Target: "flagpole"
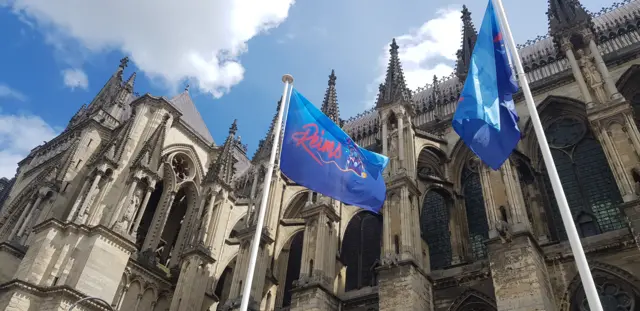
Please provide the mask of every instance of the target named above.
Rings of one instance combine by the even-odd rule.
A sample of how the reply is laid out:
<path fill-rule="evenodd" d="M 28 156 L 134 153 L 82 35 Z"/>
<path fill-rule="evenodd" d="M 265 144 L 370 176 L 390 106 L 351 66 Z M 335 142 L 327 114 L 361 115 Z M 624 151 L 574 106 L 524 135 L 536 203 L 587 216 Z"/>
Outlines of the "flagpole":
<path fill-rule="evenodd" d="M 264 220 L 266 212 L 270 190 L 272 177 L 276 158 L 279 148 L 280 136 L 283 118 L 283 113 L 288 100 L 289 88 L 293 83 L 293 77 L 286 73 L 282 78 L 284 85 L 282 100 L 278 113 L 276 124 L 274 128 L 274 134 L 271 152 L 263 187 L 262 198 L 260 204 L 258 217 L 254 236 L 251 245 L 251 252 L 246 277 L 246 281 L 243 290 L 240 311 L 247 311 L 248 307 L 257 259 Z"/>
<path fill-rule="evenodd" d="M 504 38 L 512 54 L 512 60 L 515 65 L 532 124 L 534 129 L 558 205 L 562 218 L 563 222 L 579 273 L 588 303 L 591 311 L 603 311 L 599 297 L 575 224 L 552 156 L 537 110 L 518 52 L 516 45 L 513 38 L 501 0 L 492 0 L 499 19 L 500 20 L 505 34 Z"/>

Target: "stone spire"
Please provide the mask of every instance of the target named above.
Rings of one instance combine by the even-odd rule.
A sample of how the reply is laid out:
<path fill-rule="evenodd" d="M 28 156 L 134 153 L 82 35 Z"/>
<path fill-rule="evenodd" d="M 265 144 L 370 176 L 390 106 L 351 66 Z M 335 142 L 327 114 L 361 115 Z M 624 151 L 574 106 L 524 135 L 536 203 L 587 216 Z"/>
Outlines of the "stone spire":
<path fill-rule="evenodd" d="M 282 98 L 280 98 L 277 105 L 276 112 L 273 118 L 266 136 L 265 139 L 260 140 L 257 150 L 252 159 L 252 163 L 256 163 L 264 159 L 268 159 L 270 155 L 271 149 L 273 145 L 274 131 L 276 124 L 278 115 L 282 102 Z"/>
<path fill-rule="evenodd" d="M 336 83 L 336 75 L 333 69 L 330 76 L 329 75 L 328 87 L 326 91 L 322 106 L 321 111 L 331 119 L 336 124 L 340 125 L 340 117 L 338 104 L 337 100 Z"/>
<path fill-rule="evenodd" d="M 592 27 L 592 18 L 591 16 L 578 0 L 548 0 L 548 9 L 547 13 L 550 33 L 553 37 L 568 30 L 583 27 Z"/>
<path fill-rule="evenodd" d="M 463 23 L 462 34 L 462 41 L 461 48 L 457 52 L 456 75 L 461 83 L 464 83 L 467 75 L 474 46 L 477 39 L 477 32 L 471 18 L 471 14 L 466 5 L 463 5 L 462 14 L 461 18 Z"/>
<path fill-rule="evenodd" d="M 379 107 L 384 105 L 391 104 L 397 101 L 405 101 L 407 102 L 411 100 L 411 92 L 407 87 L 401 64 L 398 53 L 399 46 L 397 45 L 395 37 L 390 45 L 390 57 L 384 84 L 381 84 L 379 88 L 379 92 L 376 105 Z"/>
<path fill-rule="evenodd" d="M 229 134 L 216 160 L 211 164 L 204 181 L 206 183 L 217 183 L 220 185 L 228 187 L 231 185 L 235 172 L 234 165 L 236 160 L 233 155 L 233 149 L 235 141 L 235 136 L 237 132 L 237 118 L 229 128 Z"/>

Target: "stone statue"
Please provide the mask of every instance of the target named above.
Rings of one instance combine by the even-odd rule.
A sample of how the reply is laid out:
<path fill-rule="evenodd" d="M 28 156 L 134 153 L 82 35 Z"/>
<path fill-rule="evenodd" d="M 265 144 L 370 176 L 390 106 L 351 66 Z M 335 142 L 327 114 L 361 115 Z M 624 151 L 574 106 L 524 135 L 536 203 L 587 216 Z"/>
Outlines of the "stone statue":
<path fill-rule="evenodd" d="M 587 84 L 591 87 L 594 92 L 597 99 L 600 103 L 606 103 L 607 101 L 606 91 L 604 89 L 604 83 L 602 77 L 594 64 L 593 57 L 584 54 L 583 50 L 578 50 L 577 53 L 580 58 L 580 66 L 582 69 Z"/>

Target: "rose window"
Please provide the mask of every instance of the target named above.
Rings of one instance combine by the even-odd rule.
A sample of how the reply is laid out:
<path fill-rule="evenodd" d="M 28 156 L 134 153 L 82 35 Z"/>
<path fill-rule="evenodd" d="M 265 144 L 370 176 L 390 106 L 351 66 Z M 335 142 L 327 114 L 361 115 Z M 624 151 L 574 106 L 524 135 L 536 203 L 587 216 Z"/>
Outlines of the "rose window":
<path fill-rule="evenodd" d="M 178 180 L 178 181 L 182 181 L 189 177 L 190 175 L 190 167 L 188 159 L 181 155 L 176 155 L 172 160 L 172 167 L 175 173 Z"/>
<path fill-rule="evenodd" d="M 598 276 L 596 275 L 594 279 L 603 309 L 609 311 L 633 311 L 637 310 L 636 305 L 636 293 L 631 287 L 624 283 L 607 276 Z M 579 305 L 571 310 L 579 311 L 590 311 L 587 299 L 584 294 L 584 290 L 582 288 L 574 301 Z"/>

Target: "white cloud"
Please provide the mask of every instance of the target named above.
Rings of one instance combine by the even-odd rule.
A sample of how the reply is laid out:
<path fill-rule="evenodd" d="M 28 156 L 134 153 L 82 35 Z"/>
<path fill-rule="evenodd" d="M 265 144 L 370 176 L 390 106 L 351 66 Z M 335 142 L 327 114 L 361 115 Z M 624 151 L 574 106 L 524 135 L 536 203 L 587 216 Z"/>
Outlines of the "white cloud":
<path fill-rule="evenodd" d="M 7 98 L 16 100 L 20 101 L 24 101 L 23 102 L 27 100 L 27 96 L 3 83 L 0 83 L 0 98 Z"/>
<path fill-rule="evenodd" d="M 76 88 L 87 89 L 88 87 L 88 78 L 84 71 L 80 69 L 74 69 L 70 68 L 62 71 L 63 78 L 65 86 L 71 88 L 72 90 Z"/>
<path fill-rule="evenodd" d="M 461 31 L 462 25 L 460 8 L 454 7 L 437 10 L 436 17 L 426 22 L 420 27 L 395 38 L 399 48 L 399 56 L 403 69 L 408 87 L 413 90 L 433 81 L 433 76 L 443 77 L 453 73 L 456 57 L 456 51 L 461 47 Z M 382 50 L 378 63 L 379 75 L 372 83 L 367 86 L 368 98 L 366 105 L 371 106 L 375 104 L 375 100 L 378 90 L 378 85 L 384 82 L 389 59 L 389 42 Z"/>
<path fill-rule="evenodd" d="M 76 0 L 7 0 L 15 13 L 36 22 L 47 34 L 52 44 L 59 47 L 61 39 L 71 45 L 77 43 L 92 52 L 119 50 L 131 56 L 132 61 L 152 79 L 159 79 L 175 90 L 186 79 L 192 79 L 199 89 L 219 97 L 243 79 L 245 70 L 237 58 L 247 50 L 247 42 L 252 38 L 278 25 L 287 18 L 289 9 L 295 0 L 219 0 L 213 1 L 191 0 L 132 1 L 124 0 L 96 1 Z"/>
<path fill-rule="evenodd" d="M 29 154 L 30 150 L 46 141 L 51 139 L 57 135 L 56 130 L 39 117 L 34 115 L 22 115 L 0 114 L 0 177 L 12 178 L 15 174 L 17 167 L 17 163 Z"/>

